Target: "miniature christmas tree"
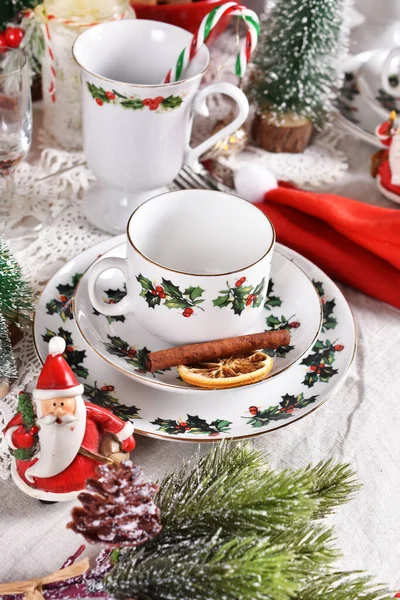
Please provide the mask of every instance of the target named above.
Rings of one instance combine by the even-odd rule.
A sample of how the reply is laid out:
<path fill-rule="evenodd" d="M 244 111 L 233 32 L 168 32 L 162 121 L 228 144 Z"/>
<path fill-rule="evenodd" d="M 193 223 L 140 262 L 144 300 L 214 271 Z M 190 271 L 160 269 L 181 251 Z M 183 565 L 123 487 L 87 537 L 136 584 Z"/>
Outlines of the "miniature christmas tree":
<path fill-rule="evenodd" d="M 256 106 L 258 115 L 253 128 L 253 136 L 258 144 L 270 151 L 301 151 L 309 141 L 314 126 L 318 128 L 322 127 L 333 110 L 333 102 L 336 90 L 340 88 L 340 78 L 339 63 L 344 51 L 343 16 L 346 0 L 278 0 L 263 21 L 262 34 L 255 62 L 256 71 L 250 85 L 249 95 Z"/>
<path fill-rule="evenodd" d="M 155 537 L 161 530 L 161 526 L 159 522 L 159 510 L 154 503 L 153 499 L 158 489 L 157 485 L 144 481 L 141 468 L 132 465 L 131 461 L 123 461 L 119 467 L 106 464 L 96 468 L 100 479 L 89 479 L 86 483 L 86 491 L 79 494 L 78 498 L 83 506 L 74 508 L 72 512 L 72 520 L 67 526 L 83 536 L 88 542 L 106 544 L 110 547 L 135 546 L 141 545 Z"/>
<path fill-rule="evenodd" d="M 8 328 L 8 324 L 15 324 L 20 327 L 29 322 L 33 308 L 33 292 L 25 282 L 22 275 L 21 269 L 9 250 L 2 236 L 0 236 L 0 380 L 5 380 L 16 376 L 16 371 L 15 363 L 12 354 L 11 343 Z"/>

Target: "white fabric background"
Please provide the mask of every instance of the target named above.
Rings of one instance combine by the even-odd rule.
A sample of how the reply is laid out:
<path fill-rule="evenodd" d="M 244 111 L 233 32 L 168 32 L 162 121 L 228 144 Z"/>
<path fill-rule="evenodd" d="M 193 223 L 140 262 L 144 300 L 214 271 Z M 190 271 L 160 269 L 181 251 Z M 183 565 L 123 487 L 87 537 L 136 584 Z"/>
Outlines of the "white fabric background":
<path fill-rule="evenodd" d="M 358 354 L 347 381 L 337 394 L 318 410 L 299 422 L 254 440 L 254 445 L 265 450 L 275 468 L 297 467 L 328 458 L 349 462 L 356 471 L 363 488 L 354 501 L 338 510 L 330 520 L 335 527 L 338 546 L 343 550 L 342 569 L 364 569 L 395 591 L 400 589 L 400 439 L 399 431 L 400 415 L 400 315 L 399 311 L 347 288 L 342 288 L 354 312 L 359 332 Z M 58 569 L 67 556 L 73 553 L 82 542 L 81 538 L 65 528 L 72 504 L 43 505 L 23 495 L 9 479 L 0 483 L 0 582 L 13 581 L 40 576 Z M 350 169 L 343 179 L 330 186 L 330 190 L 371 203 L 395 207 L 379 195 L 369 175 L 369 158 L 372 148 L 346 137 L 340 145 L 350 160 Z M 196 444 L 160 441 L 138 437 L 134 461 L 143 466 L 146 476 L 155 480 L 193 454 L 197 448 Z M 65 258 L 76 254 L 69 247 Z M 91 547 L 90 554 L 94 556 L 99 548 Z M 27 263 L 36 259 L 26 254 Z M 79 231 L 71 230 L 71 240 Z M 207 445 L 202 445 L 201 452 L 207 451 Z"/>

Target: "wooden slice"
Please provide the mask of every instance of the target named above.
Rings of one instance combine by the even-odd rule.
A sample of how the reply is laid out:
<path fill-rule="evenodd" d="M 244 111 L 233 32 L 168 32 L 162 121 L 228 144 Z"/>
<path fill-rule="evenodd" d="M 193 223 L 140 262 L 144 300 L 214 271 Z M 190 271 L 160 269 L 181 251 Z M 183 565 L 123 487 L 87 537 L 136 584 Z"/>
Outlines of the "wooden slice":
<path fill-rule="evenodd" d="M 287 119 L 285 125 L 277 126 L 270 122 L 270 116 L 267 114 L 256 114 L 253 121 L 251 133 L 254 143 L 258 146 L 269 152 L 301 153 L 308 145 L 313 132 L 313 127 L 312 123 L 305 119 L 297 120 L 291 119 Z"/>

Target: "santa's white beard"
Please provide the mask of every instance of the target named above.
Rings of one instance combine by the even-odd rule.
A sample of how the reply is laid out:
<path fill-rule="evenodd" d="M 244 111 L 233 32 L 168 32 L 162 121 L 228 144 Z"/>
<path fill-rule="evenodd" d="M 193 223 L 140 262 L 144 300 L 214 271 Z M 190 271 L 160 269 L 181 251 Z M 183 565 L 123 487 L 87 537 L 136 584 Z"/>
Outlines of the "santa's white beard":
<path fill-rule="evenodd" d="M 25 476 L 29 481 L 34 482 L 33 477 L 45 478 L 54 476 L 64 471 L 72 462 L 75 458 L 81 445 L 85 433 L 86 423 L 86 409 L 82 395 L 75 398 L 76 404 L 76 408 L 73 416 L 68 414 L 63 418 L 61 423 L 56 422 L 56 417 L 49 415 L 38 419 L 37 423 L 41 426 L 38 433 L 39 441 L 39 453 L 37 462 L 25 471 Z"/>

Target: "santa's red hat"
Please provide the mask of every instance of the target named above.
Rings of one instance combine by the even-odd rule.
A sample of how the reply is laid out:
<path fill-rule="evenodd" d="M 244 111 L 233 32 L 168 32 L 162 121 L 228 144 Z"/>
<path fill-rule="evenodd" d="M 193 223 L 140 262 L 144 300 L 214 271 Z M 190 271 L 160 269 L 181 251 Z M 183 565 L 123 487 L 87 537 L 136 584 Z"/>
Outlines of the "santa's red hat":
<path fill-rule="evenodd" d="M 62 356 L 66 346 L 65 340 L 58 336 L 51 338 L 49 345 L 49 352 L 39 377 L 36 387 L 33 391 L 33 396 L 34 400 L 45 400 L 57 397 L 74 397 L 83 394 L 84 390 L 83 385 L 79 384 L 75 376 L 67 362 Z"/>

